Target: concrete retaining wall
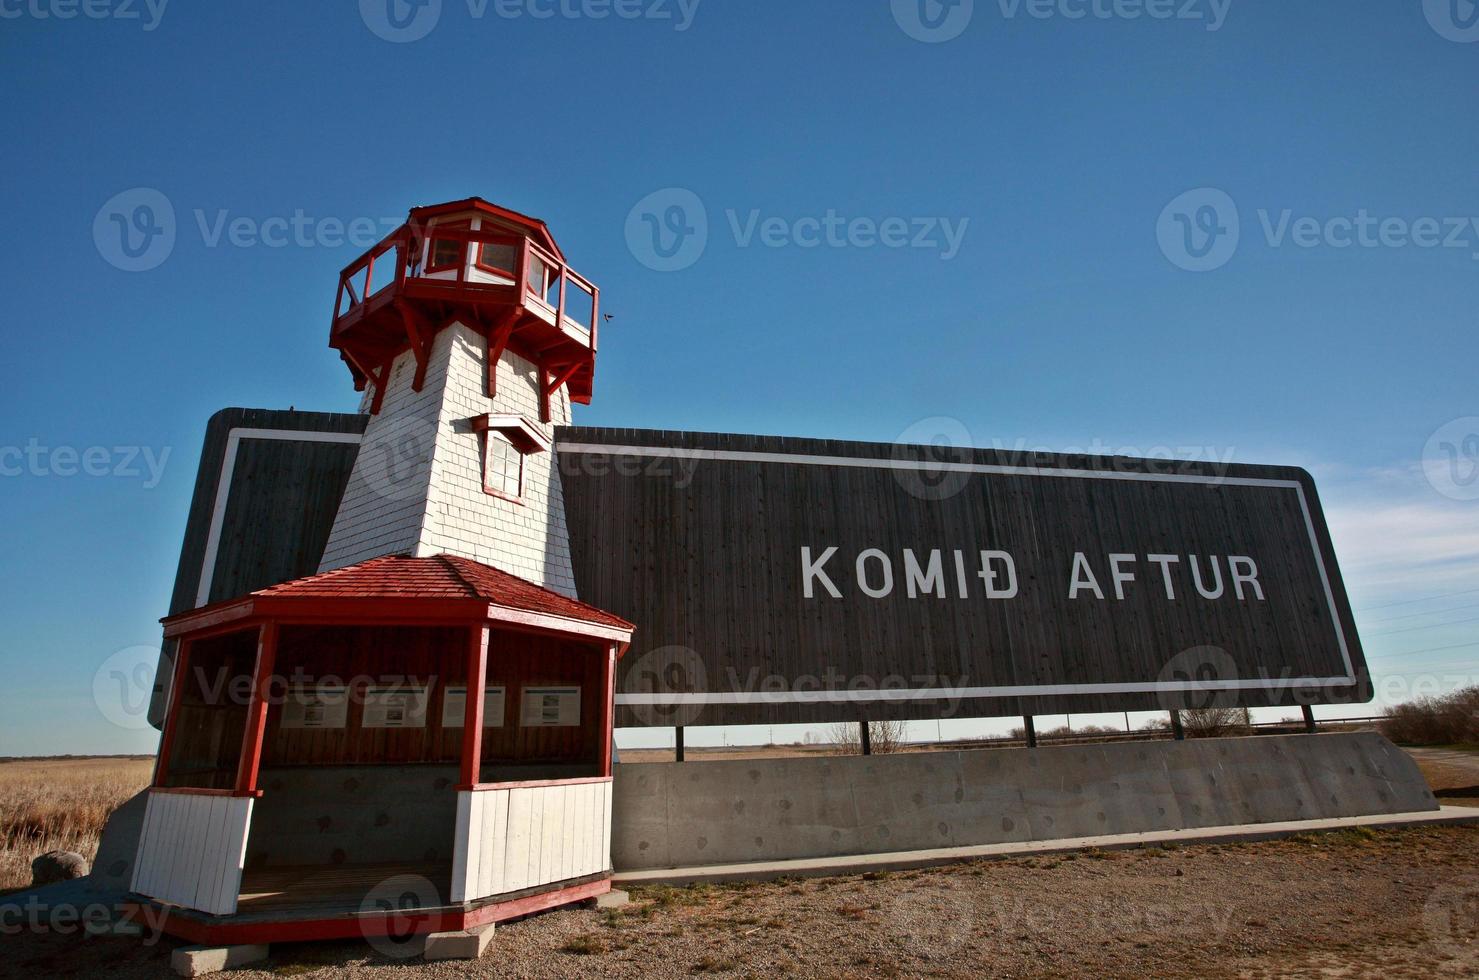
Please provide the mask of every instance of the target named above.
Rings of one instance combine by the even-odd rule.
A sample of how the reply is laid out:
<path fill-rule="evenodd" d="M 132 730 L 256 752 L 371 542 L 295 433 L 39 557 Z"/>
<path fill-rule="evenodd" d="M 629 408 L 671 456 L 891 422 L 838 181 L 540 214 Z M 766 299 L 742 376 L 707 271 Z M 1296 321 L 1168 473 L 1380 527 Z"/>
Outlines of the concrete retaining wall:
<path fill-rule="evenodd" d="M 617 871 L 862 854 L 1225 825 L 1436 810 L 1439 806 L 1411 759 L 1379 734 L 1359 733 L 1111 743 L 1079 746 L 719 762 L 618 765 L 614 781 L 612 860 Z"/>

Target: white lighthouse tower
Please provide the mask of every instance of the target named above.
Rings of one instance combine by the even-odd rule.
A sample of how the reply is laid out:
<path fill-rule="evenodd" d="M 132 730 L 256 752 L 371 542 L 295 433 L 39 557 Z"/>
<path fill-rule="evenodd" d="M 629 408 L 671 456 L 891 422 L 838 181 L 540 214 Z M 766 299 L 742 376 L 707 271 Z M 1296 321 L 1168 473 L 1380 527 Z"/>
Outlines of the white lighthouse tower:
<path fill-rule="evenodd" d="M 544 223 L 475 198 L 412 210 L 406 225 L 342 272 L 329 343 L 341 353 L 364 396 L 362 408 L 371 416 L 347 491 L 340 506 L 319 570 L 326 571 L 386 554 L 462 555 L 570 596 L 575 595 L 559 479 L 552 452 L 553 428 L 569 422 L 571 402 L 589 403 L 592 391 L 599 319 L 599 292 L 570 268 Z"/>

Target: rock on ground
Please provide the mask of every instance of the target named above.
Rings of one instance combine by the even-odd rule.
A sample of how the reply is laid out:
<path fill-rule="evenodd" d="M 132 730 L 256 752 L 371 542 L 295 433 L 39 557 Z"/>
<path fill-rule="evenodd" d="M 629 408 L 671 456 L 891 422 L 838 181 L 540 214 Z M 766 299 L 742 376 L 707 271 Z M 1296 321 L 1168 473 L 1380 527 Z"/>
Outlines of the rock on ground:
<path fill-rule="evenodd" d="M 81 855 L 71 851 L 51 851 L 39 856 L 32 861 L 32 888 L 83 877 L 89 873 L 89 865 Z"/>

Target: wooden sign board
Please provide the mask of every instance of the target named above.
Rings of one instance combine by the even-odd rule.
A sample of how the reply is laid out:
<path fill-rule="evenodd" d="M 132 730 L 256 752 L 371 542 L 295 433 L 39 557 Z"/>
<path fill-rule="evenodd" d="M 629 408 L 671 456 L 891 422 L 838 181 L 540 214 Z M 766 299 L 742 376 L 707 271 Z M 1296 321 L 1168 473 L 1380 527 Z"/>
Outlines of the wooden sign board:
<path fill-rule="evenodd" d="M 730 724 L 1037 714 L 1238 705 L 1363 702 L 1371 698 L 1366 666 L 1312 479 L 1296 468 L 1003 452 L 720 435 L 563 428 L 557 444 L 578 595 L 637 624 L 634 646 L 622 660 L 617 695 L 619 725 Z"/>

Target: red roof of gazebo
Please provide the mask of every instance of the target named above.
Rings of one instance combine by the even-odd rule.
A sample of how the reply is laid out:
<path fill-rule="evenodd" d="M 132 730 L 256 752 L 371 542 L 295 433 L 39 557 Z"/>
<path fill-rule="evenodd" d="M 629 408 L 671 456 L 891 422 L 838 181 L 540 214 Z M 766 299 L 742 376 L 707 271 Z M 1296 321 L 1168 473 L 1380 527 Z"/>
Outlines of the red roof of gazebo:
<path fill-rule="evenodd" d="M 635 626 L 621 617 L 468 558 L 444 554 L 425 558 L 390 555 L 268 587 L 235 599 L 212 604 L 164 619 L 166 636 L 176 636 L 216 627 L 238 619 L 308 618 L 346 622 L 417 623 L 440 619 L 501 621 L 554 631 L 601 635 L 628 641 Z"/>

